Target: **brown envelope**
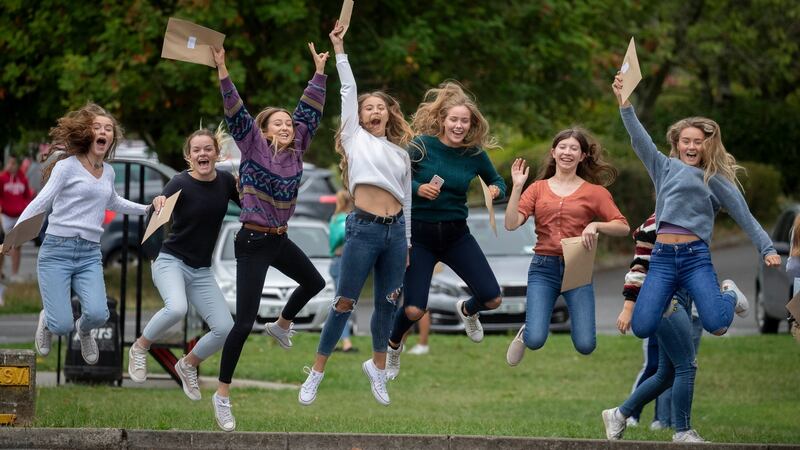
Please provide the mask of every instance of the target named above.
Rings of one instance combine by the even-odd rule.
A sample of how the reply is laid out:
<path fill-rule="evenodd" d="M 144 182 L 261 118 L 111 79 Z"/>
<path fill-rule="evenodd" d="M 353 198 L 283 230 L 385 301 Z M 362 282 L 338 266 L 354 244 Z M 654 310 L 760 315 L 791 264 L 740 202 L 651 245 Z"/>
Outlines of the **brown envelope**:
<path fill-rule="evenodd" d="M 16 224 L 14 228 L 8 233 L 6 235 L 3 243 L 0 247 L 0 251 L 4 254 L 14 248 L 19 247 L 26 242 L 38 237 L 47 213 L 40 213 Z"/>
<path fill-rule="evenodd" d="M 623 81 L 623 87 L 621 91 L 621 96 L 623 104 L 628 98 L 642 79 L 642 76 L 636 52 L 634 39 L 632 36 L 620 70 Z"/>
<path fill-rule="evenodd" d="M 339 19 L 339 24 L 343 26 L 344 30 L 342 34 L 343 38 L 349 27 L 353 9 L 354 5 L 354 0 L 344 0 L 343 2 L 341 11 Z"/>
<path fill-rule="evenodd" d="M 800 321 L 800 293 L 798 293 L 787 303 L 786 308 L 795 319 L 796 321 Z"/>
<path fill-rule="evenodd" d="M 179 191 L 167 198 L 159 214 L 154 214 L 152 215 L 147 227 L 143 238 L 141 242 L 143 244 L 157 229 L 170 220 L 172 212 L 173 212 L 175 205 L 182 190 Z"/>
<path fill-rule="evenodd" d="M 582 243 L 582 236 L 569 238 L 561 239 L 561 242 L 565 266 L 561 290 L 563 292 L 582 286 L 592 283 L 593 266 L 597 248 L 597 242 L 591 251 L 586 249 Z"/>
<path fill-rule="evenodd" d="M 184 20 L 169 18 L 163 44 L 161 57 L 176 60 L 216 67 L 211 47 L 222 48 L 226 35 Z"/>
<path fill-rule="evenodd" d="M 493 209 L 493 201 L 491 193 L 488 188 L 488 187 L 479 175 L 478 179 L 479 179 L 482 189 L 484 197 L 485 204 L 488 211 L 490 225 L 496 237 L 497 235 L 497 230 L 494 210 Z"/>

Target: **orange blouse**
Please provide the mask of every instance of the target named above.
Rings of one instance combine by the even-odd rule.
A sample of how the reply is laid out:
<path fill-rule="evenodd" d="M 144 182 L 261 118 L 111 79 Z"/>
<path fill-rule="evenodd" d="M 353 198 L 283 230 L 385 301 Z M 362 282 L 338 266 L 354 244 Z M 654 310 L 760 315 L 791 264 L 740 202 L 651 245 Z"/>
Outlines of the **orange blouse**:
<path fill-rule="evenodd" d="M 538 180 L 530 185 L 522 194 L 519 202 L 518 211 L 527 218 L 534 214 L 537 240 L 534 250 L 536 254 L 556 256 L 562 256 L 561 238 L 580 236 L 584 228 L 596 218 L 604 222 L 617 220 L 627 224 L 627 220 L 620 212 L 608 190 L 602 186 L 586 182 L 582 184 L 571 194 L 565 197 L 558 196 L 550 188 L 547 180 Z"/>

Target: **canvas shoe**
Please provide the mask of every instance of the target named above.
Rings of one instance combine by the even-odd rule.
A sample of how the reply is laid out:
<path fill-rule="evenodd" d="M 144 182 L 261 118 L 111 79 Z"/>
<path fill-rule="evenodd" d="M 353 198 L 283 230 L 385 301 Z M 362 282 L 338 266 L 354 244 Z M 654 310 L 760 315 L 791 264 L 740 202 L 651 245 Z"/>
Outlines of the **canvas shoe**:
<path fill-rule="evenodd" d="M 661 430 L 667 428 L 662 422 L 658 420 L 654 420 L 651 424 L 650 426 L 650 430 L 655 431 Z"/>
<path fill-rule="evenodd" d="M 292 345 L 291 337 L 296 333 L 293 329 L 293 323 L 290 323 L 289 329 L 285 330 L 276 323 L 275 322 L 271 322 L 266 324 L 264 332 L 268 335 L 276 339 L 282 348 L 287 349 L 291 348 L 293 344 Z"/>
<path fill-rule="evenodd" d="M 386 370 L 382 370 L 376 367 L 372 359 L 368 359 L 362 364 L 362 368 L 365 374 L 368 378 L 370 382 L 373 395 L 378 402 L 387 406 L 390 404 L 390 400 L 386 386 Z"/>
<path fill-rule="evenodd" d="M 425 355 L 429 353 L 429 345 L 417 344 L 407 351 L 408 354 L 417 355 Z"/>
<path fill-rule="evenodd" d="M 523 325 L 509 345 L 506 356 L 507 362 L 512 367 L 517 365 L 520 363 L 524 356 L 526 348 L 523 338 L 525 326 Z"/>
<path fill-rule="evenodd" d="M 35 344 L 37 352 L 42 356 L 47 356 L 51 350 L 52 332 L 47 328 L 46 323 L 45 310 L 40 311 L 35 337 Z"/>
<path fill-rule="evenodd" d="M 141 347 L 136 343 L 130 346 L 129 352 L 128 371 L 131 380 L 137 383 L 143 383 L 147 377 L 147 360 L 148 350 Z"/>
<path fill-rule="evenodd" d="M 301 386 L 298 399 L 301 404 L 306 406 L 312 404 L 315 400 L 318 388 L 324 376 L 324 372 L 318 372 L 308 367 L 304 367 L 304 372 L 308 374 L 306 381 Z"/>
<path fill-rule="evenodd" d="M 617 440 L 621 439 L 626 428 L 626 418 L 624 418 L 617 408 L 613 408 L 602 411 L 602 417 L 605 427 L 607 439 L 612 440 Z"/>
<path fill-rule="evenodd" d="M 727 279 L 722 282 L 722 291 L 731 291 L 736 294 L 736 298 L 735 311 L 738 316 L 743 318 L 748 316 L 749 312 L 749 303 L 747 299 L 740 289 L 737 286 L 733 280 Z"/>
<path fill-rule="evenodd" d="M 457 302 L 456 309 L 458 315 L 464 324 L 466 335 L 474 342 L 481 342 L 483 338 L 483 329 L 479 319 L 479 313 L 468 316 L 463 313 L 463 306 L 466 301 L 462 300 Z"/>
<path fill-rule="evenodd" d="M 224 431 L 229 432 L 234 430 L 236 425 L 234 416 L 232 416 L 230 399 L 221 397 L 215 392 L 212 397 L 212 401 L 214 408 L 215 418 L 219 427 Z"/>
<path fill-rule="evenodd" d="M 189 399 L 196 401 L 201 399 L 201 394 L 198 381 L 197 368 L 187 363 L 185 357 L 178 360 L 174 367 L 182 383 L 183 390 Z"/>
<path fill-rule="evenodd" d="M 686 431 L 681 432 L 677 432 L 673 435 L 672 440 L 673 442 L 696 443 L 703 443 L 708 442 L 700 436 L 694 429 L 691 429 Z"/>
<path fill-rule="evenodd" d="M 403 345 L 402 343 L 398 349 L 393 349 L 390 344 L 387 347 L 386 377 L 389 380 L 394 380 L 399 375 L 400 367 L 400 357 L 403 350 Z"/>
<path fill-rule="evenodd" d="M 81 354 L 85 362 L 90 365 L 96 364 L 99 358 L 99 350 L 95 339 L 91 334 L 91 332 L 83 332 L 80 327 L 81 317 L 75 323 L 75 330 L 79 337 L 81 348 Z"/>

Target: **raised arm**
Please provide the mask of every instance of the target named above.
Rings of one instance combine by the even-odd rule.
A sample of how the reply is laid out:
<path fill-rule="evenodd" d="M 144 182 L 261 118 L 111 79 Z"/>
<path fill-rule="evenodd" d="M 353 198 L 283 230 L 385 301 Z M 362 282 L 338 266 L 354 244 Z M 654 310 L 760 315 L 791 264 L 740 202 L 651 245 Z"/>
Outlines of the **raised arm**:
<path fill-rule="evenodd" d="M 314 60 L 316 70 L 304 91 L 297 106 L 294 111 L 292 117 L 294 123 L 296 140 L 299 140 L 296 150 L 301 151 L 305 151 L 308 147 L 318 127 L 321 120 L 325 100 L 327 76 L 324 73 L 325 64 L 329 56 L 328 52 L 321 53 L 317 53 L 313 43 L 309 42 L 308 46 Z"/>
<path fill-rule="evenodd" d="M 243 102 L 230 78 L 225 62 L 225 48 L 211 49 L 217 66 L 221 92 L 223 99 L 225 121 L 229 132 L 236 142 L 242 154 L 242 160 L 250 159 L 253 152 L 262 147 L 266 147 L 266 141 L 262 136 L 253 118 L 245 108 Z"/>
<path fill-rule="evenodd" d="M 527 180 L 529 173 L 529 167 L 527 167 L 525 159 L 517 158 L 512 165 L 511 171 L 512 175 L 512 190 L 508 198 L 508 203 L 506 208 L 504 224 L 506 230 L 513 231 L 526 222 L 528 216 L 519 211 L 519 205 L 520 199 L 524 185 Z"/>
<path fill-rule="evenodd" d="M 341 99 L 342 103 L 341 122 L 341 135 L 343 140 L 349 139 L 357 130 L 359 126 L 358 111 L 357 88 L 354 76 L 350 67 L 347 55 L 344 50 L 343 39 L 343 35 L 345 30 L 343 26 L 339 25 L 337 21 L 333 31 L 329 34 L 336 56 L 336 65 L 340 80 L 341 86 Z M 344 150 L 347 151 L 346 145 Z"/>

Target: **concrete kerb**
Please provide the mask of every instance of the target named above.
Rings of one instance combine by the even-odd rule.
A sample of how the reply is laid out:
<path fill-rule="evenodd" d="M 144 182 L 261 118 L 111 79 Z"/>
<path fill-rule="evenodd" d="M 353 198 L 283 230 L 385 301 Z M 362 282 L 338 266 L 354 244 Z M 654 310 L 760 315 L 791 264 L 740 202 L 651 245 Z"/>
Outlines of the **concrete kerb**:
<path fill-rule="evenodd" d="M 378 449 L 385 450 L 408 449 L 455 450 L 469 449 L 516 450 L 528 449 L 567 450 L 597 449 L 602 450 L 634 450 L 697 449 L 694 444 L 674 444 L 670 442 L 636 441 L 615 441 L 580 439 L 537 438 L 490 436 L 398 435 L 364 434 L 288 433 L 235 432 L 231 433 L 203 431 L 166 431 L 111 429 L 25 428 L 0 428 L 0 448 L 47 448 L 60 449 L 75 448 L 98 449 L 116 448 L 127 449 L 183 449 L 193 448 L 216 449 L 246 449 L 253 448 L 282 450 L 299 449 L 356 449 L 363 450 Z M 715 450 L 769 450 L 800 449 L 800 445 L 707 443 L 700 448 Z"/>

